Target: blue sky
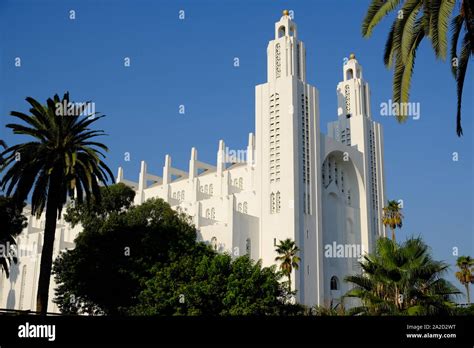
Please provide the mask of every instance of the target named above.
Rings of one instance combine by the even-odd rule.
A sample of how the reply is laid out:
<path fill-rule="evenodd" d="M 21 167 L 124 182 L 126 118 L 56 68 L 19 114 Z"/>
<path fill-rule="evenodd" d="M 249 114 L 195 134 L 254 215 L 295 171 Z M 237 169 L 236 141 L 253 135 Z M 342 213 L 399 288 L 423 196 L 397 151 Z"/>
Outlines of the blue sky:
<path fill-rule="evenodd" d="M 446 63 L 435 59 L 429 42 L 424 42 L 419 49 L 411 91 L 411 100 L 421 104 L 421 118 L 400 125 L 392 117 L 381 117 L 379 104 L 391 98 L 392 72 L 384 67 L 382 59 L 384 43 L 392 19 L 383 21 L 370 39 L 362 39 L 360 28 L 369 0 L 312 1 L 230 0 L 220 1 L 74 0 L 0 0 L 0 135 L 10 146 L 22 140 L 5 129 L 10 110 L 27 111 L 26 96 L 40 100 L 69 91 L 75 101 L 93 100 L 97 110 L 108 116 L 97 124 L 110 135 L 102 140 L 111 148 L 106 161 L 115 173 L 118 166 L 123 166 L 127 179 L 137 180 L 140 160 L 147 160 L 149 171 L 161 176 L 165 153 L 171 154 L 174 166 L 187 170 L 191 147 L 197 147 L 200 160 L 215 163 L 218 139 L 223 139 L 231 149 L 245 149 L 249 132 L 254 132 L 254 86 L 266 81 L 266 45 L 274 36 L 274 25 L 285 8 L 293 10 L 300 40 L 305 42 L 307 50 L 307 78 L 320 92 L 321 129 L 326 133 L 326 123 L 337 118 L 336 85 L 342 78 L 343 59 L 353 52 L 364 69 L 364 76 L 371 86 L 373 118 L 384 127 L 386 189 L 388 198 L 404 200 L 405 226 L 397 233 L 400 241 L 411 235 L 421 235 L 432 248 L 436 258 L 454 263 L 453 247 L 459 247 L 459 253 L 474 256 L 473 229 L 473 136 L 473 61 L 466 77 L 463 110 L 464 138 L 455 136 L 456 86 Z M 124 57 L 131 58 L 131 67 L 124 67 Z M 180 104 L 185 105 L 185 115 L 177 113 Z M 124 152 L 131 153 L 131 162 L 124 161 Z M 240 59 L 240 67 L 233 67 L 234 56 Z M 185 20 L 178 19 L 179 10 L 185 10 Z M 76 20 L 69 19 L 69 10 L 75 10 Z M 21 67 L 15 67 L 15 57 L 21 57 Z M 453 162 L 453 152 L 459 153 L 459 161 Z"/>

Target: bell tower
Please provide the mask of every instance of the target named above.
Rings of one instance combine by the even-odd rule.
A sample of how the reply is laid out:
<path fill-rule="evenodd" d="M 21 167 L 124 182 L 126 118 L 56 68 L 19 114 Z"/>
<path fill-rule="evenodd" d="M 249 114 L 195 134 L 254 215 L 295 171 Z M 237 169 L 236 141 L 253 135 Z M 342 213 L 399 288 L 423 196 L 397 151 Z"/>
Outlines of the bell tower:
<path fill-rule="evenodd" d="M 288 11 L 285 10 L 280 20 L 275 23 L 275 33 L 274 40 L 270 41 L 267 52 L 268 60 L 267 66 L 268 68 L 268 81 L 284 77 L 295 76 L 300 80 L 306 82 L 306 61 L 305 57 L 306 53 L 303 43 L 297 39 L 297 26 L 290 17 Z"/>
<path fill-rule="evenodd" d="M 362 67 L 357 60 L 355 54 L 351 53 L 348 60 L 343 64 L 343 80 L 339 82 L 337 86 L 338 120 L 328 124 L 328 135 L 347 146 L 355 147 L 363 154 L 364 166 L 364 179 L 368 197 L 367 202 L 368 219 L 367 223 L 369 227 L 367 233 L 368 249 L 372 248 L 377 237 L 385 235 L 385 229 L 380 218 L 385 199 L 384 180 L 383 145 L 383 134 L 381 125 L 372 120 L 372 111 L 370 105 L 370 90 L 368 82 L 364 80 Z"/>
<path fill-rule="evenodd" d="M 306 52 L 303 42 L 298 39 L 297 25 L 290 16 L 288 11 L 284 11 L 282 17 L 275 24 L 274 39 L 270 41 L 267 47 L 267 82 L 256 87 L 256 156 L 258 165 L 256 169 L 260 201 L 260 247 L 264 265 L 275 265 L 276 246 L 280 241 L 288 238 L 295 242 L 300 251 L 298 255 L 301 259 L 299 270 L 293 271 L 291 288 L 297 290 L 297 300 L 304 303 L 314 303 L 318 296 L 318 286 L 317 239 L 320 222 L 319 187 L 316 182 L 319 177 L 317 172 L 320 167 L 319 134 L 319 99 L 317 89 L 306 82 Z"/>

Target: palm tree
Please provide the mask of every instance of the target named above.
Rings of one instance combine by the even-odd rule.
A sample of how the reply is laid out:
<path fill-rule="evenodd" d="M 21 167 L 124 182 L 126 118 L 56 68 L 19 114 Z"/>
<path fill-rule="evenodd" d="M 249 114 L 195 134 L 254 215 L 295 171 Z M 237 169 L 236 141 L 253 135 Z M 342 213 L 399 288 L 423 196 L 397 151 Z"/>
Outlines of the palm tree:
<path fill-rule="evenodd" d="M 2 140 L 0 138 L 0 147 L 3 147 L 5 150 L 7 147 L 6 143 Z M 1 152 L 0 154 L 0 167 L 1 169 L 4 160 Z"/>
<path fill-rule="evenodd" d="M 24 202 L 31 191 L 31 212 L 39 218 L 45 209 L 46 218 L 37 297 L 37 311 L 44 315 L 47 311 L 49 286 L 51 273 L 53 250 L 57 220 L 68 197 L 73 197 L 80 203 L 85 197 L 88 202 L 93 197 L 100 199 L 99 183 L 105 184 L 114 175 L 101 159 L 105 157 L 99 149 L 108 151 L 107 147 L 101 143 L 93 141 L 95 137 L 105 134 L 100 130 L 92 130 L 88 127 L 102 117 L 95 113 L 84 116 L 80 116 L 91 103 L 86 103 L 71 116 L 60 116 L 56 113 L 58 105 L 70 105 L 69 92 L 61 99 L 56 95 L 48 99 L 46 105 L 42 105 L 31 97 L 25 99 L 31 106 L 29 115 L 14 111 L 10 114 L 26 124 L 7 124 L 6 128 L 11 128 L 14 134 L 20 134 L 33 137 L 31 141 L 9 147 L 3 154 L 5 159 L 3 170 L 7 170 L 0 184 L 8 196 L 12 195 L 18 202 Z"/>
<path fill-rule="evenodd" d="M 457 260 L 456 265 L 460 270 L 455 273 L 456 278 L 461 282 L 461 284 L 465 286 L 466 290 L 466 294 L 468 303 L 470 304 L 470 295 L 469 284 L 474 282 L 474 260 L 469 256 L 460 256 Z"/>
<path fill-rule="evenodd" d="M 288 238 L 283 241 L 280 240 L 275 250 L 279 256 L 275 257 L 275 261 L 281 261 L 280 268 L 284 275 L 288 276 L 288 288 L 290 294 L 291 292 L 291 274 L 293 269 L 298 270 L 299 266 L 300 258 L 296 255 L 300 249 L 296 246 L 295 242 Z"/>
<path fill-rule="evenodd" d="M 363 274 L 347 276 L 345 280 L 355 286 L 343 296 L 361 299 L 362 304 L 351 309 L 351 314 L 388 315 L 416 315 L 447 314 L 452 313 L 455 307 L 452 297 L 460 293 L 452 284 L 441 277 L 449 269 L 446 263 L 432 259 L 427 245 L 419 238 L 412 238 L 399 245 L 387 238 L 379 238 L 377 242 L 375 253 L 366 255 L 359 263 Z"/>
<path fill-rule="evenodd" d="M 393 200 L 389 200 L 387 206 L 383 208 L 383 213 L 382 222 L 385 227 L 390 227 L 392 234 L 392 239 L 395 243 L 395 229 L 402 227 L 403 220 L 403 216 L 400 205 L 397 201 Z"/>
<path fill-rule="evenodd" d="M 445 60 L 448 46 L 447 39 L 448 23 L 452 14 L 456 7 L 457 14 L 451 19 L 451 45 L 450 49 L 451 69 L 456 80 L 457 90 L 457 101 L 456 132 L 458 136 L 462 136 L 461 117 L 461 110 L 463 87 L 470 55 L 474 55 L 474 3 L 470 0 L 372 0 L 362 25 L 362 36 L 370 37 L 376 25 L 391 12 L 398 9 L 396 18 L 391 27 L 385 47 L 384 62 L 387 67 L 394 68 L 393 87 L 393 101 L 400 103 L 408 102 L 411 79 L 413 72 L 416 54 L 419 45 L 424 38 L 430 38 L 436 57 Z M 457 55 L 459 36 L 463 36 L 460 55 Z M 401 113 L 397 117 L 400 122 L 404 121 L 408 115 Z"/>

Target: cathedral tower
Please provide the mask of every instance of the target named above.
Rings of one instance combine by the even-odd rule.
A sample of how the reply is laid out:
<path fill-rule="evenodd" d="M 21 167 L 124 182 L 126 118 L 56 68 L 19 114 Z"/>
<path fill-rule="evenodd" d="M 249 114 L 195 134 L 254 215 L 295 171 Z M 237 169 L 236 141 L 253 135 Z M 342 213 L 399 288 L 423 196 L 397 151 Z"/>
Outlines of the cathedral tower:
<path fill-rule="evenodd" d="M 314 302 L 317 297 L 318 278 L 317 261 L 317 241 L 320 206 L 318 199 L 317 171 L 319 167 L 319 105 L 317 89 L 306 82 L 306 53 L 304 44 L 298 38 L 297 27 L 289 15 L 288 11 L 284 11 L 283 16 L 275 25 L 275 38 L 268 43 L 267 52 L 268 81 L 256 87 L 256 142 L 257 173 L 260 202 L 260 246 L 262 259 L 265 265 L 274 264 L 276 255 L 275 248 L 279 241 L 289 238 L 299 247 L 301 260 L 298 271 L 293 271 L 292 280 L 292 289 L 298 289 L 297 300 L 306 303 Z"/>
<path fill-rule="evenodd" d="M 343 80 L 337 85 L 338 115 L 338 121 L 330 123 L 328 129 L 328 135 L 348 146 L 355 146 L 357 150 L 364 154 L 364 175 L 367 193 L 367 208 L 370 218 L 368 222 L 370 233 L 367 237 L 370 248 L 377 236 L 386 235 L 380 218 L 384 202 L 383 167 L 383 137 L 381 125 L 373 121 L 370 103 L 370 91 L 369 84 L 364 80 L 362 67 L 358 62 L 354 54 L 351 54 L 343 66 Z"/>

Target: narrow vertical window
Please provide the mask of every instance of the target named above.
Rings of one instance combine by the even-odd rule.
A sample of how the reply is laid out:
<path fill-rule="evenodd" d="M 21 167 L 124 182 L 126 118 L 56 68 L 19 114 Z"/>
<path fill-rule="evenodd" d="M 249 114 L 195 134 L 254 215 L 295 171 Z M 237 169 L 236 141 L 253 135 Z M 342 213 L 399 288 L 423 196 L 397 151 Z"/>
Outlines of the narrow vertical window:
<path fill-rule="evenodd" d="M 246 240 L 246 254 L 250 256 L 251 254 L 251 240 L 252 239 L 248 238 Z"/>

